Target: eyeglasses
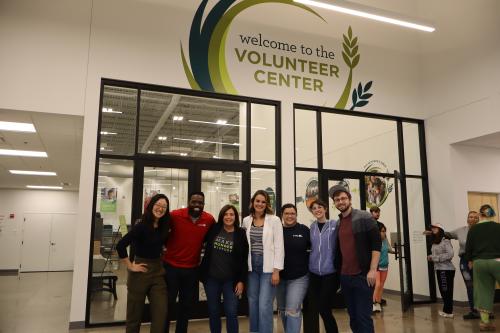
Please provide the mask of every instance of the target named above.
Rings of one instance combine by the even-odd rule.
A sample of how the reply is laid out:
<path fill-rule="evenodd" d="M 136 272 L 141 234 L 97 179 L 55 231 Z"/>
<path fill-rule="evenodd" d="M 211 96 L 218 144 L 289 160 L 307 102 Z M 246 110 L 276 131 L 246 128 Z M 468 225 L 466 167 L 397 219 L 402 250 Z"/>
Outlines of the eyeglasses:
<path fill-rule="evenodd" d="M 161 209 L 166 210 L 168 209 L 168 206 L 164 206 L 160 204 L 154 204 L 154 206 Z"/>
<path fill-rule="evenodd" d="M 334 199 L 334 202 L 337 203 L 342 201 L 346 201 L 349 200 L 349 197 L 345 196 L 347 197 L 339 197 Z"/>

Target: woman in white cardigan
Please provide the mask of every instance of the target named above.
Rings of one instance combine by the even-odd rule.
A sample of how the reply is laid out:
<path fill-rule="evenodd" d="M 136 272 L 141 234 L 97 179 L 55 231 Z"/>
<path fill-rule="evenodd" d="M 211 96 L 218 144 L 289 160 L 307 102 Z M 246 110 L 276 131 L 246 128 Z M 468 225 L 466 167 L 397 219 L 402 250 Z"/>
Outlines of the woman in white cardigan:
<path fill-rule="evenodd" d="M 257 190 L 251 199 L 250 215 L 243 219 L 243 227 L 245 228 L 250 248 L 248 260 L 249 272 L 247 293 L 249 305 L 250 333 L 272 333 L 273 329 L 273 302 L 276 292 L 276 288 L 279 283 L 279 271 L 283 269 L 284 259 L 283 229 L 280 219 L 273 214 L 268 193 L 263 190 Z"/>

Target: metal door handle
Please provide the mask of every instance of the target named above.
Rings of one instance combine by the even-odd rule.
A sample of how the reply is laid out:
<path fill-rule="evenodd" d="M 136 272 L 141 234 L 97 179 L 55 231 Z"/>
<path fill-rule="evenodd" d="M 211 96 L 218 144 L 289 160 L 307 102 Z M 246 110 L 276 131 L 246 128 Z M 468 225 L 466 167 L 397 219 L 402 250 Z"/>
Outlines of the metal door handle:
<path fill-rule="evenodd" d="M 51 245 L 53 246 L 57 244 L 56 243 L 52 243 L 51 241 Z"/>

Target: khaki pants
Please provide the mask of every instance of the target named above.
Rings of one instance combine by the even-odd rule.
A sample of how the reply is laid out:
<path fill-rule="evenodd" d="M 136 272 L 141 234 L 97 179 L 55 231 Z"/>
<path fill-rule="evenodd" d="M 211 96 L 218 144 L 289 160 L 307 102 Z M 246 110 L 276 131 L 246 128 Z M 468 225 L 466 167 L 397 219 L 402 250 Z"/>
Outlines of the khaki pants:
<path fill-rule="evenodd" d="M 127 308 L 126 333 L 138 333 L 140 329 L 146 295 L 150 303 L 151 321 L 150 333 L 164 333 L 166 330 L 165 326 L 167 321 L 167 290 L 164 278 L 165 273 L 160 259 L 145 259 L 136 257 L 134 262 L 147 264 L 148 272 L 130 272 L 129 270 L 127 285 L 128 292 L 127 297 Z"/>

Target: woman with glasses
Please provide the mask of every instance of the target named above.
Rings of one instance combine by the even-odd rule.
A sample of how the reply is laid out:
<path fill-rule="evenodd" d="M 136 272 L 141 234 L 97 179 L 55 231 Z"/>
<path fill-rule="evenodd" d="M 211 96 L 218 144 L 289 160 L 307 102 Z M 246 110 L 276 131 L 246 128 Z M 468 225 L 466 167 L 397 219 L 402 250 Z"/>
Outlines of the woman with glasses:
<path fill-rule="evenodd" d="M 205 253 L 200 267 L 201 275 L 201 280 L 204 284 L 207 299 L 209 318 L 210 333 L 221 333 L 221 314 L 220 310 L 221 296 L 223 296 L 223 305 L 226 318 L 226 329 L 228 333 L 237 333 L 239 329 L 237 316 L 238 298 L 242 295 L 248 272 L 248 266 L 247 262 L 248 254 L 248 244 L 245 232 L 239 225 L 239 216 L 236 208 L 232 205 L 225 205 L 221 210 L 219 214 L 217 223 L 207 233 L 206 240 Z"/>
<path fill-rule="evenodd" d="M 268 193 L 263 190 L 257 190 L 251 198 L 250 215 L 243 219 L 243 226 L 246 230 L 246 234 L 250 245 L 250 251 L 248 257 L 249 270 L 247 295 L 248 295 L 250 327 L 250 333 L 273 333 L 273 302 L 277 286 L 280 280 L 279 272 L 283 269 L 284 258 L 283 229 L 280 219 L 273 214 Z"/>
<path fill-rule="evenodd" d="M 164 277 L 165 273 L 161 261 L 163 246 L 168 236 L 169 230 L 169 200 L 164 194 L 158 194 L 153 196 L 147 205 L 143 215 L 134 225 L 131 231 L 126 234 L 116 245 L 119 256 L 128 269 L 126 331 L 128 333 L 139 333 L 146 295 L 150 303 L 151 317 L 150 333 L 164 333 L 166 329 L 165 325 L 167 317 L 167 291 Z M 135 259 L 128 259 L 127 248 L 130 244 L 134 248 Z"/>
<path fill-rule="evenodd" d="M 308 227 L 297 222 L 297 210 L 294 204 L 288 203 L 281 208 L 283 226 L 284 246 L 285 253 L 284 268 L 280 273 L 280 283 L 278 287 L 277 294 L 278 311 L 282 321 L 285 333 L 300 333 L 301 328 L 302 316 L 301 310 L 303 301 L 307 291 L 309 279 L 308 274 L 308 269 L 310 242 L 310 232 Z"/>

